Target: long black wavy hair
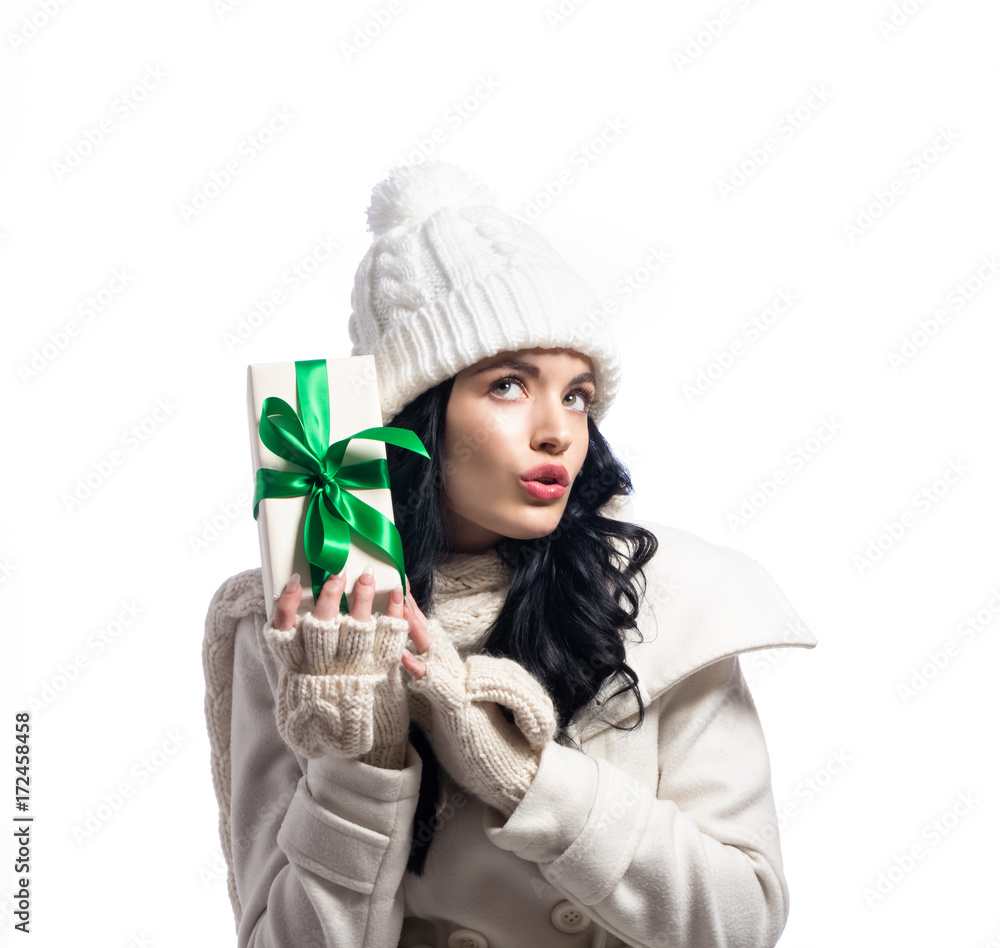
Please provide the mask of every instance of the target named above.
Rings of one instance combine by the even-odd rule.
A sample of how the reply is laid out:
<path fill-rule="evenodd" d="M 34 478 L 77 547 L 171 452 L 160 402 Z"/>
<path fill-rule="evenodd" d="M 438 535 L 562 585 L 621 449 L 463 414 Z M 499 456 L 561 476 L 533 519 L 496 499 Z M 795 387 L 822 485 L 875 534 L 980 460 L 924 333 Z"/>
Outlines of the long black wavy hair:
<path fill-rule="evenodd" d="M 555 532 L 537 539 L 506 539 L 496 548 L 512 572 L 507 597 L 485 640 L 483 652 L 517 661 L 548 689 L 558 717 L 560 737 L 575 713 L 594 698 L 608 679 L 622 683 L 617 693 L 632 691 L 639 709 L 634 724 L 614 726 L 627 731 L 641 726 L 645 711 L 639 691 L 637 675 L 626 662 L 625 637 L 632 630 L 642 640 L 635 620 L 646 583 L 641 569 L 657 551 L 657 537 L 641 526 L 601 515 L 599 510 L 615 497 L 630 494 L 633 489 L 628 471 L 616 458 L 594 422 L 588 417 L 589 448 L 580 474 L 573 483 L 567 505 Z M 450 550 L 444 512 L 444 483 L 449 460 L 444 457 L 445 416 L 454 378 L 449 378 L 418 396 L 393 417 L 389 426 L 409 429 L 419 436 L 432 460 L 386 444 L 395 522 L 400 533 L 411 593 L 425 614 L 433 609 L 433 569 Z M 409 739 L 424 761 L 408 869 L 420 875 L 436 826 L 435 808 L 440 786 L 439 765 L 422 731 L 413 723 Z"/>

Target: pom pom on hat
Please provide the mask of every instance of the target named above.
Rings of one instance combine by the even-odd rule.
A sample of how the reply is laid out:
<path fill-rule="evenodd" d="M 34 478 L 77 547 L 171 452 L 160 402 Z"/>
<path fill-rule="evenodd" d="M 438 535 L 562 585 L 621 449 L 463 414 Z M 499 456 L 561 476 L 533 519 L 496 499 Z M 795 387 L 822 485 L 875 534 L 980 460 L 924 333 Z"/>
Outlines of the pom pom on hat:
<path fill-rule="evenodd" d="M 368 229 L 377 237 L 396 227 L 405 227 L 420 224 L 441 208 L 496 204 L 496 196 L 491 188 L 453 164 L 438 160 L 430 160 L 414 165 L 405 165 L 394 168 L 387 177 L 373 188 L 371 202 L 367 211 Z"/>

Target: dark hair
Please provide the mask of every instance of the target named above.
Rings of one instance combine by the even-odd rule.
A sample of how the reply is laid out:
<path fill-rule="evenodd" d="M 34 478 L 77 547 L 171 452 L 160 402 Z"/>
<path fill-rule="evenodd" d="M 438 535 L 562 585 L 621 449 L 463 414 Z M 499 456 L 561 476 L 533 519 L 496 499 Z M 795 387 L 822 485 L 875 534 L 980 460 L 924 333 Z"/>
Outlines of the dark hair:
<path fill-rule="evenodd" d="M 609 679 L 622 682 L 617 693 L 632 691 L 639 708 L 633 725 L 613 725 L 627 731 L 641 726 L 645 712 L 635 671 L 627 664 L 624 637 L 631 629 L 642 639 L 635 622 L 646 581 L 641 569 L 655 554 L 658 543 L 655 535 L 641 526 L 601 515 L 599 510 L 615 497 L 633 492 L 628 470 L 617 460 L 593 419 L 588 417 L 589 447 L 581 472 L 573 483 L 567 505 L 555 532 L 533 540 L 506 539 L 497 549 L 511 570 L 509 592 L 483 646 L 486 653 L 516 660 L 547 688 L 558 716 L 560 735 L 577 711 L 589 703 Z M 386 444 L 395 522 L 400 533 L 411 593 L 425 613 L 433 608 L 433 569 L 450 550 L 443 505 L 445 476 L 455 463 L 444 457 L 445 415 L 454 379 L 449 378 L 412 400 L 389 423 L 416 432 L 432 459 Z M 435 805 L 439 787 L 438 764 L 423 734 L 412 724 L 411 740 L 424 762 L 408 869 L 420 875 L 433 834 Z M 637 577 L 642 583 L 641 594 L 633 584 Z"/>

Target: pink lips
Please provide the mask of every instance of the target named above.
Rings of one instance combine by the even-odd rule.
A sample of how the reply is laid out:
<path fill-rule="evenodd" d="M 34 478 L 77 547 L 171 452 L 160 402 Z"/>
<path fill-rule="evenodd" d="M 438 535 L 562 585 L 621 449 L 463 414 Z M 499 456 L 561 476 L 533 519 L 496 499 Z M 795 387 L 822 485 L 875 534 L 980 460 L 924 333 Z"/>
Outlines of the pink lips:
<path fill-rule="evenodd" d="M 555 464 L 543 464 L 521 474 L 521 480 L 528 492 L 540 499 L 556 499 L 564 493 L 569 483 L 568 473 L 563 466 Z"/>

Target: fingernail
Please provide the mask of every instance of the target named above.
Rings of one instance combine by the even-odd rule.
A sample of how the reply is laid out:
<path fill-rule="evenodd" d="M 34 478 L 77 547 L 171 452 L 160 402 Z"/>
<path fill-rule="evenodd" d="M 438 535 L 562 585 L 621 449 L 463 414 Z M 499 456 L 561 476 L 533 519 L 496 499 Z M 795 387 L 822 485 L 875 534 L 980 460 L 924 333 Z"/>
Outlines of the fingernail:
<path fill-rule="evenodd" d="M 284 589 L 284 592 L 290 592 L 297 588 L 300 582 L 300 574 L 294 572 L 290 577 Z"/>
<path fill-rule="evenodd" d="M 397 586 L 392 590 L 391 595 L 392 603 L 399 605 L 403 600 L 403 588 L 401 584 L 397 584 Z"/>
<path fill-rule="evenodd" d="M 365 584 L 374 584 L 374 569 L 372 565 L 367 565 L 363 570 L 361 576 L 359 577 L 359 581 Z"/>

